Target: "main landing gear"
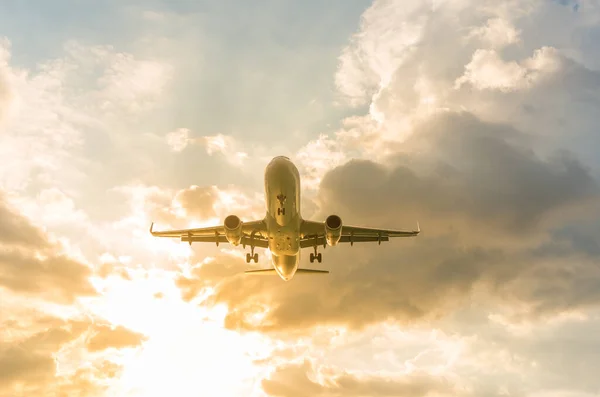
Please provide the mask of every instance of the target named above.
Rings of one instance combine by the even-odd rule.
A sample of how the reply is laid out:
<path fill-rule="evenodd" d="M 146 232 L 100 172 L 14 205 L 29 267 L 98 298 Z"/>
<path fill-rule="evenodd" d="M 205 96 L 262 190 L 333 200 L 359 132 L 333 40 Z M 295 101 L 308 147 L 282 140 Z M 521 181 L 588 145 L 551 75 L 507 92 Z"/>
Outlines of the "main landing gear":
<path fill-rule="evenodd" d="M 250 243 L 251 253 L 247 253 L 246 256 L 246 262 L 249 263 L 252 259 L 256 264 L 258 261 L 258 253 L 254 253 L 255 246 L 254 243 L 254 237 L 256 232 L 255 230 L 251 232 L 250 239 Z M 245 249 L 245 243 L 243 246 L 244 246 Z"/>
<path fill-rule="evenodd" d="M 285 208 L 278 208 L 277 211 L 277 215 L 285 215 Z"/>
<path fill-rule="evenodd" d="M 312 264 L 315 260 L 316 259 L 320 264 L 322 261 L 322 255 L 321 253 L 317 253 L 317 246 L 315 246 L 314 249 L 315 252 L 314 253 L 310 253 L 310 261 Z"/>
<path fill-rule="evenodd" d="M 254 249 L 252 247 L 252 253 L 247 253 L 246 256 L 246 262 L 249 263 L 250 263 L 252 259 L 256 264 L 258 261 L 258 253 L 254 253 Z"/>

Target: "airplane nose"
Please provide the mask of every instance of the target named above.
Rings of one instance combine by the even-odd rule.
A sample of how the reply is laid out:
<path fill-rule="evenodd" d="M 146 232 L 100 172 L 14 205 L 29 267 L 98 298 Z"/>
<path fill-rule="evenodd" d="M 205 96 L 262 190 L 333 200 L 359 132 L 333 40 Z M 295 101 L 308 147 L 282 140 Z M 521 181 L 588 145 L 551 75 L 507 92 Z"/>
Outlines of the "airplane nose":
<path fill-rule="evenodd" d="M 273 264 L 276 270 L 279 275 L 284 281 L 288 281 L 293 278 L 297 268 L 298 262 L 298 258 L 295 256 L 279 255 L 272 255 Z"/>
<path fill-rule="evenodd" d="M 285 267 L 281 267 L 279 268 L 281 277 L 284 281 L 289 281 L 293 276 L 295 272 L 294 270 L 296 270 L 293 268 Z"/>

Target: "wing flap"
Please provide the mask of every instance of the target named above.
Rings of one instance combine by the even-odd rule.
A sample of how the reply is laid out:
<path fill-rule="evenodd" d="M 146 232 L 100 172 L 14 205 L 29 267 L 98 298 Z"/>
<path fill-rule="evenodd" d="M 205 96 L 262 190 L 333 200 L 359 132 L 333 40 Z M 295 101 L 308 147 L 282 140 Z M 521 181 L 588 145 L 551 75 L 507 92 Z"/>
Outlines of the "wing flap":
<path fill-rule="evenodd" d="M 181 237 L 181 242 L 190 242 L 221 243 L 228 243 L 227 239 L 224 235 L 214 236 L 189 236 L 185 235 Z M 265 239 L 255 237 L 252 242 L 255 247 L 264 248 L 268 248 L 268 241 Z M 251 245 L 251 238 L 248 236 L 243 236 L 241 243 L 243 245 Z"/>
<path fill-rule="evenodd" d="M 350 226 L 342 225 L 342 235 L 367 236 L 378 236 L 380 233 L 382 236 L 393 237 L 409 237 L 418 235 L 420 233 L 420 229 L 411 231 L 396 230 L 384 229 L 370 228 L 364 227 Z"/>
<path fill-rule="evenodd" d="M 339 243 L 355 243 L 374 242 L 378 242 L 380 241 L 385 242 L 389 241 L 389 237 L 383 235 L 380 240 L 378 236 L 358 236 L 341 236 Z M 300 240 L 300 247 L 302 248 L 313 247 L 315 244 L 315 237 L 311 237 Z M 317 246 L 322 246 L 326 244 L 325 238 L 324 236 L 320 236 L 316 238 Z"/>
<path fill-rule="evenodd" d="M 383 242 L 387 242 L 390 238 L 399 237 L 410 237 L 417 236 L 420 232 L 420 228 L 417 222 L 417 230 L 407 231 L 400 230 L 380 229 L 374 228 L 342 225 L 341 237 L 338 243 L 346 243 Z M 325 227 L 324 222 L 307 221 L 305 220 L 302 225 L 302 235 L 304 236 L 300 241 L 300 247 L 303 248 L 326 245 L 325 236 Z"/>
<path fill-rule="evenodd" d="M 163 237 L 180 238 L 181 241 L 190 243 L 195 242 L 222 243 L 228 243 L 223 225 L 213 226 L 201 228 L 179 229 L 172 230 L 154 231 L 152 222 L 149 230 L 152 235 L 158 237 Z M 241 244 L 246 245 L 254 245 L 255 247 L 268 248 L 268 241 L 265 236 L 266 234 L 266 225 L 263 219 L 255 221 L 250 221 L 242 223 L 242 239 Z"/>

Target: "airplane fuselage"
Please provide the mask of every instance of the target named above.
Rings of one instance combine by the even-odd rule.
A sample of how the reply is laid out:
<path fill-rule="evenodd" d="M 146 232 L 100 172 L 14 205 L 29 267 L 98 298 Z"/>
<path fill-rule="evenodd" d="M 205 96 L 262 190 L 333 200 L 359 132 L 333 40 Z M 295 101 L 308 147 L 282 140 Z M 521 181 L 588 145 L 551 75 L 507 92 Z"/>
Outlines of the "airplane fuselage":
<path fill-rule="evenodd" d="M 297 168 L 287 157 L 277 156 L 266 167 L 264 176 L 266 211 L 265 221 L 267 225 L 269 245 L 271 253 L 273 266 L 280 277 L 286 281 L 291 279 L 297 270 L 300 260 L 300 227 L 302 221 L 300 207 L 300 176 Z"/>
<path fill-rule="evenodd" d="M 264 177 L 266 212 L 264 218 L 244 222 L 236 215 L 230 215 L 225 218 L 222 225 L 196 228 L 155 231 L 151 222 L 150 233 L 155 237 L 175 237 L 189 243 L 196 242 L 214 243 L 218 244 L 226 242 L 236 246 L 241 244 L 244 248 L 249 244 L 251 252 L 246 254 L 246 262 L 258 262 L 258 253 L 254 252 L 255 247 L 269 248 L 273 268 L 249 270 L 244 273 L 263 274 L 277 273 L 284 281 L 291 280 L 295 274 L 328 274 L 328 270 L 308 269 L 299 269 L 302 248 L 311 248 L 315 250 L 310 255 L 310 262 L 322 262 L 322 256 L 317 247 L 336 246 L 341 243 L 353 244 L 358 243 L 389 241 L 390 237 L 410 237 L 418 235 L 420 231 L 417 221 L 417 230 L 410 231 L 373 228 L 359 226 L 343 225 L 341 217 L 332 213 L 322 222 L 302 219 L 300 206 L 301 200 L 301 184 L 299 171 L 289 158 L 282 156 L 277 156 L 270 161 L 265 170 Z"/>

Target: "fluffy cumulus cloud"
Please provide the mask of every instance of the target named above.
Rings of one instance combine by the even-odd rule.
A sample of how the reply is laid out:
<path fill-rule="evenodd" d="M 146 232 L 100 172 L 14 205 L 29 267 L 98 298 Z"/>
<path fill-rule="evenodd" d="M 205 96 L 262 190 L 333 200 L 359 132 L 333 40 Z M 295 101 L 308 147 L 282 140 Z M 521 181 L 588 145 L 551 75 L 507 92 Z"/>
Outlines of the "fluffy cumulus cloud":
<path fill-rule="evenodd" d="M 599 221 L 600 184 L 597 164 L 587 145 L 598 140 L 593 109 L 600 104 L 596 88 L 600 74 L 592 67 L 595 57 L 567 37 L 593 35 L 596 29 L 590 22 L 599 11 L 592 2 L 573 8 L 559 2 L 420 2 L 376 1 L 361 17 L 361 26 L 341 55 L 336 80 L 342 101 L 351 106 L 369 105 L 369 112 L 344 119 L 340 130 L 309 143 L 296 154 L 308 181 L 319 186 L 317 219 L 337 212 L 346 223 L 411 228 L 419 219 L 424 233 L 416 239 L 391 242 L 380 247 L 366 245 L 324 250 L 323 257 L 333 276 L 308 280 L 301 278 L 285 285 L 263 278 L 245 278 L 235 274 L 246 267 L 242 260 L 220 259 L 199 265 L 181 284 L 188 295 L 216 283 L 213 301 L 227 303 L 230 310 L 225 322 L 230 328 L 302 334 L 323 324 L 357 330 L 392 319 L 402 324 L 441 324 L 465 334 L 477 333 L 480 340 L 504 340 L 502 348 L 477 357 L 472 346 L 464 359 L 479 364 L 514 348 L 522 357 L 503 366 L 504 380 L 492 376 L 493 369 L 481 369 L 482 382 L 474 382 L 462 390 L 468 395 L 499 395 L 510 392 L 520 395 L 591 393 L 598 384 L 588 373 L 575 382 L 568 375 L 550 384 L 545 381 L 559 370 L 550 363 L 563 352 L 554 351 L 542 359 L 544 348 L 516 330 L 529 329 L 531 333 L 557 321 L 566 334 L 597 331 L 594 314 L 599 304 L 598 240 L 595 226 Z M 303 367 L 286 367 L 262 385 L 272 395 L 292 395 L 304 387 L 325 395 L 344 394 L 307 379 Z M 475 298 L 481 302 L 462 325 L 443 323 L 468 307 Z M 517 368 L 535 373 L 535 379 L 520 384 L 511 373 Z M 458 366 L 454 374 L 461 379 L 475 367 Z M 485 326 L 501 327 L 509 336 L 500 337 Z M 315 162 L 310 153 L 325 153 Z"/>
<path fill-rule="evenodd" d="M 0 286 L 11 291 L 24 294 L 39 295 L 61 302 L 72 302 L 77 295 L 95 295 L 96 291 L 88 280 L 92 270 L 87 264 L 82 263 L 66 254 L 58 242 L 51 242 L 46 234 L 8 204 L 2 196 L 0 203 L 0 214 L 2 220 L 0 224 L 0 243 L 4 247 L 0 256 Z"/>
<path fill-rule="evenodd" d="M 13 312 L 9 310 L 1 315 L 0 322 L 3 326 L 2 336 L 3 340 L 0 344 L 0 395 L 58 395 L 75 393 L 84 396 L 101 396 L 108 390 L 105 382 L 117 376 L 122 366 L 104 356 L 98 356 L 83 367 L 60 367 L 63 356 L 83 354 L 109 348 L 137 347 L 144 337 L 123 328 L 112 331 L 104 326 L 97 326 L 86 318 L 74 319 L 67 321 L 54 317 L 45 316 L 39 312 Z"/>
<path fill-rule="evenodd" d="M 301 159 L 315 147 L 327 148 L 326 162 L 313 165 L 325 174 L 320 185 L 321 218 L 336 211 L 349 223 L 378 223 L 383 226 L 412 225 L 418 219 L 426 227 L 424 235 L 413 241 L 402 241 L 402 255 L 396 255 L 384 248 L 369 254 L 361 248 L 353 248 L 366 256 L 352 256 L 346 247 L 330 254 L 332 263 L 348 263 L 335 270 L 344 281 L 328 280 L 301 287 L 308 299 L 299 299 L 294 287 L 278 288 L 274 297 L 260 285 L 255 292 L 275 305 L 264 325 L 297 327 L 323 321 L 347 321 L 356 325 L 385 319 L 390 315 L 411 319 L 442 313 L 454 298 L 464 298 L 481 281 L 501 297 L 514 294 L 541 311 L 586 303 L 579 295 L 583 284 L 598 279 L 593 250 L 582 252 L 560 231 L 571 222 L 576 230 L 588 216 L 598 213 L 600 186 L 592 171 L 576 156 L 580 148 L 556 143 L 549 132 L 527 129 L 527 112 L 517 115 L 507 109 L 508 102 L 517 99 L 513 91 L 519 91 L 521 106 L 538 91 L 554 89 L 566 74 L 577 73 L 581 78 L 593 73 L 545 42 L 522 44 L 532 26 L 517 27 L 524 18 L 541 18 L 549 13 L 573 13 L 559 4 L 513 3 L 495 7 L 489 2 L 475 6 L 466 2 L 420 3 L 404 7 L 393 1 L 376 2 L 363 16 L 361 29 L 342 55 L 337 81 L 341 91 L 353 101 L 359 96 L 372 99 L 368 117 L 349 119 L 333 140 L 321 137 L 298 153 Z M 223 284 L 217 297 L 245 304 L 242 282 L 233 280 Z M 353 152 L 366 159 L 340 165 L 331 152 Z M 544 292 L 548 286 L 555 284 L 570 303 L 562 304 Z M 540 271 L 548 278 L 539 287 L 527 285 L 523 278 L 532 282 Z M 498 48 L 513 49 L 515 61 L 501 58 Z M 554 92 L 561 104 L 565 96 L 578 95 L 572 86 L 570 93 Z M 547 118 L 555 117 L 550 104 L 546 104 Z M 384 284 L 397 289 L 394 295 L 380 286 Z M 392 25 L 398 30 L 395 35 L 384 35 Z M 574 275 L 565 280 L 559 268 Z M 493 107 L 497 113 L 492 117 L 486 112 Z M 590 133 L 580 128 L 572 134 Z"/>

